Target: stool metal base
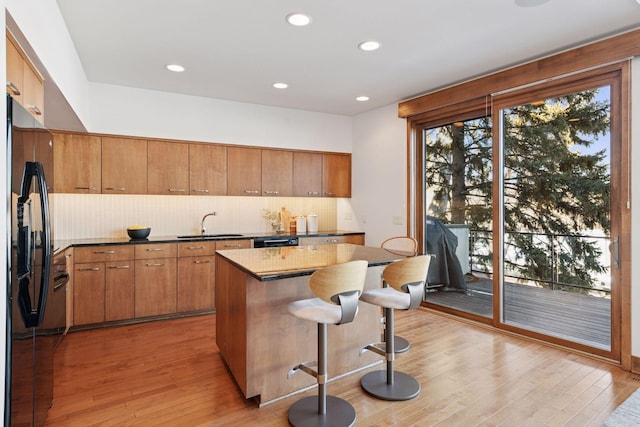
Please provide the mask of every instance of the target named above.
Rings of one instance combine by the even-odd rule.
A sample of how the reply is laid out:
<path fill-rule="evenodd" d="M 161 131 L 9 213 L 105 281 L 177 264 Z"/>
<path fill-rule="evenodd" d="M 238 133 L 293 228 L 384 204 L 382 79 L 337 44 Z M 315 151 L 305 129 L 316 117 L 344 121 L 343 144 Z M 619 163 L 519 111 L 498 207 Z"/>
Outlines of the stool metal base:
<path fill-rule="evenodd" d="M 396 371 L 393 372 L 394 380 L 392 384 L 388 384 L 387 379 L 387 370 L 379 370 L 367 374 L 362 377 L 360 382 L 362 387 L 365 391 L 373 396 L 384 400 L 395 401 L 409 400 L 419 395 L 421 387 L 417 380 L 413 377 L 404 373 Z"/>
<path fill-rule="evenodd" d="M 326 396 L 326 414 L 318 414 L 318 396 L 309 396 L 298 401 L 291 406 L 288 413 L 288 420 L 291 425 L 297 427 L 349 427 L 355 425 L 356 415 L 355 409 L 351 404 L 344 400 L 334 396 Z"/>

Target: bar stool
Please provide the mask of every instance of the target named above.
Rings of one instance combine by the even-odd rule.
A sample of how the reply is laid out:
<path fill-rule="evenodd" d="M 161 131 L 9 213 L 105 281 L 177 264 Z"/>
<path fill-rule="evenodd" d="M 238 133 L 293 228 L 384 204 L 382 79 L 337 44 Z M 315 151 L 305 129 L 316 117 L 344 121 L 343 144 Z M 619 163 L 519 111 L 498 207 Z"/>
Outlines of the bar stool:
<path fill-rule="evenodd" d="M 414 238 L 407 236 L 395 236 L 388 238 L 381 243 L 381 248 L 382 248 L 392 253 L 411 257 L 417 255 L 418 247 L 418 243 Z M 405 352 L 409 350 L 411 344 L 405 338 L 395 335 L 394 337 L 394 349 L 396 354 Z M 385 341 L 384 334 L 382 340 Z"/>
<path fill-rule="evenodd" d="M 316 322 L 318 327 L 318 351 L 317 370 L 313 370 L 314 362 L 301 363 L 288 371 L 288 378 L 300 370 L 318 379 L 318 396 L 305 397 L 292 405 L 288 413 L 289 423 L 294 426 L 351 426 L 355 424 L 356 414 L 352 405 L 343 399 L 326 395 L 326 384 L 328 380 L 327 365 L 327 324 L 339 325 L 352 322 L 357 314 L 359 298 L 363 291 L 368 265 L 367 261 L 359 260 L 326 267 L 313 273 L 310 278 L 310 288 L 316 297 L 290 303 L 287 308 L 291 314 L 299 318 Z"/>
<path fill-rule="evenodd" d="M 410 310 L 419 307 L 423 298 L 425 283 L 431 258 L 429 255 L 422 255 L 394 262 L 386 267 L 383 272 L 383 281 L 389 286 L 363 292 L 361 300 L 371 304 L 383 307 L 386 319 L 385 338 L 385 350 L 374 344 L 370 344 L 362 348 L 361 353 L 368 350 L 386 357 L 386 370 L 375 371 L 368 373 L 361 378 L 361 386 L 367 393 L 384 400 L 406 400 L 416 397 L 420 391 L 420 385 L 414 377 L 394 370 L 394 309 Z"/>

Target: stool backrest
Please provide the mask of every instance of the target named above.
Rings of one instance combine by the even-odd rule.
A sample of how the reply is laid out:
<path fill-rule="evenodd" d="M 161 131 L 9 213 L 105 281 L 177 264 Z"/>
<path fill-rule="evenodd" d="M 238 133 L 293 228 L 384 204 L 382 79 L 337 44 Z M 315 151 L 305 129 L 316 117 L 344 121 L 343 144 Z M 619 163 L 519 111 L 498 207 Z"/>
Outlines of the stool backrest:
<path fill-rule="evenodd" d="M 396 236 L 387 239 L 381 243 L 381 248 L 388 250 L 392 252 L 399 253 L 408 256 L 414 256 L 417 254 L 417 250 L 418 246 L 417 242 L 414 238 L 406 236 Z"/>
<path fill-rule="evenodd" d="M 310 290 L 318 297 L 329 303 L 338 304 L 337 295 L 342 293 L 356 291 L 358 298 L 363 290 L 368 266 L 368 262 L 363 260 L 353 261 L 329 266 L 316 271 L 310 276 Z"/>
<path fill-rule="evenodd" d="M 401 292 L 407 292 L 407 290 L 403 289 L 403 285 L 418 282 L 426 282 L 431 255 L 421 255 L 400 260 L 388 265 L 383 271 L 383 279 L 388 285 Z"/>

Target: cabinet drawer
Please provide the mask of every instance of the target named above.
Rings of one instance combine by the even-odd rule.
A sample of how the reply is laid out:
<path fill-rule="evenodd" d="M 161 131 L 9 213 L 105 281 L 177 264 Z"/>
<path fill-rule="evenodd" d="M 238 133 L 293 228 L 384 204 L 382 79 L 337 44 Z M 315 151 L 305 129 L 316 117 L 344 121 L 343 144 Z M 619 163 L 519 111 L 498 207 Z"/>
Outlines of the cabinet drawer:
<path fill-rule="evenodd" d="M 178 244 L 178 256 L 181 257 L 199 256 L 214 255 L 216 248 L 216 241 L 207 241 L 205 242 L 186 242 Z"/>
<path fill-rule="evenodd" d="M 242 240 L 228 240 L 216 241 L 216 250 L 242 249 L 249 248 L 253 247 L 253 241 L 248 239 Z"/>
<path fill-rule="evenodd" d="M 107 245 L 103 246 L 78 247 L 74 249 L 74 253 L 75 263 L 79 263 L 100 262 L 133 259 L 134 253 L 133 247 L 129 245 Z"/>
<path fill-rule="evenodd" d="M 177 256 L 177 244 L 170 243 L 166 244 L 141 244 L 135 245 L 135 258 L 138 259 L 169 258 Z"/>

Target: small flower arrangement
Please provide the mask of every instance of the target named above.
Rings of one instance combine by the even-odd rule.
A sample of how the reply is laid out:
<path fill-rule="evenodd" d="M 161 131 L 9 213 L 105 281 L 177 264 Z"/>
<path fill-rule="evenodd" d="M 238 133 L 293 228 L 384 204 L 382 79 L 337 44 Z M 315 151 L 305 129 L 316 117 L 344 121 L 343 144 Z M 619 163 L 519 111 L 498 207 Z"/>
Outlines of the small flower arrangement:
<path fill-rule="evenodd" d="M 265 220 L 271 222 L 276 221 L 279 219 L 279 215 L 278 211 L 273 211 L 267 208 L 263 209 L 263 215 L 262 215 Z"/>

